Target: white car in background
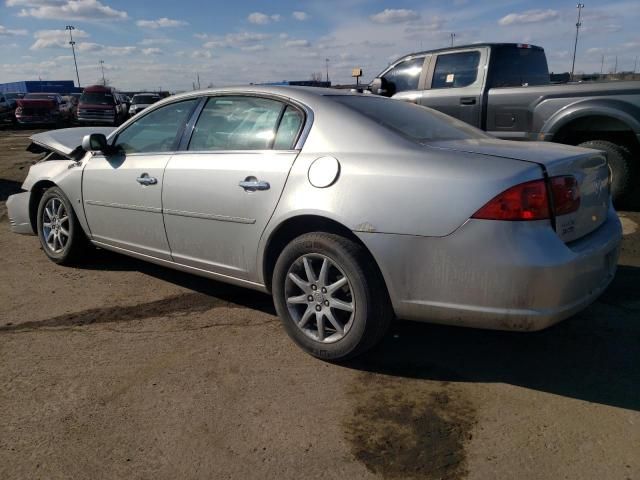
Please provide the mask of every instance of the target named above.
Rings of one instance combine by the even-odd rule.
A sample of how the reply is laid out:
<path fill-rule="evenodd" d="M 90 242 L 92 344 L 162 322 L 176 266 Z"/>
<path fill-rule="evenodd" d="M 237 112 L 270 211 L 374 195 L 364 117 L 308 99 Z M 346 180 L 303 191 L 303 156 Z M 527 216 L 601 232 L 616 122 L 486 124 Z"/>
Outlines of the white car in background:
<path fill-rule="evenodd" d="M 147 107 L 157 102 L 161 99 L 160 95 L 152 93 L 140 93 L 133 96 L 129 110 L 129 115 L 132 116 L 138 113 L 143 110 Z"/>

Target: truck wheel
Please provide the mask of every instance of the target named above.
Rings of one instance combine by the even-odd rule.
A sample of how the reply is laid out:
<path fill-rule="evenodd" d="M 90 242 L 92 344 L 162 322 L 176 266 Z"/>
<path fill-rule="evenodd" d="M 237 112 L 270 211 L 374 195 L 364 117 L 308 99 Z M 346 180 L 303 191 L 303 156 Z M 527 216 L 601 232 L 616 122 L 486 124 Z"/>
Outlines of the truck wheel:
<path fill-rule="evenodd" d="M 633 176 L 632 153 L 626 146 L 615 144 L 609 141 L 601 140 L 591 140 L 577 145 L 580 147 L 589 148 L 604 151 L 607 155 L 612 177 L 611 189 L 613 201 L 618 202 L 628 197 L 632 190 Z"/>
<path fill-rule="evenodd" d="M 303 235 L 294 239 L 285 247 L 276 263 L 273 276 L 273 296 L 276 309 L 287 333 L 305 352 L 322 359 L 332 361 L 345 360 L 361 354 L 379 342 L 386 332 L 393 317 L 393 313 L 384 282 L 362 246 L 346 238 L 334 234 L 316 232 Z"/>

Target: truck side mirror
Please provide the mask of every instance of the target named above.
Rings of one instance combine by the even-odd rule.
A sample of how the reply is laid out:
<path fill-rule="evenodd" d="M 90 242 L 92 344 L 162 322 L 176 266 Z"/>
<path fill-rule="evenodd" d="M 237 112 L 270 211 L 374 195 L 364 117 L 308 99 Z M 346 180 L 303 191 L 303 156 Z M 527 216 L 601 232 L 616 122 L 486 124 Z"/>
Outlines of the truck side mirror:
<path fill-rule="evenodd" d="M 387 80 L 381 77 L 377 77 L 369 84 L 369 89 L 373 94 L 378 95 L 385 96 L 389 96 L 389 91 L 388 84 Z"/>

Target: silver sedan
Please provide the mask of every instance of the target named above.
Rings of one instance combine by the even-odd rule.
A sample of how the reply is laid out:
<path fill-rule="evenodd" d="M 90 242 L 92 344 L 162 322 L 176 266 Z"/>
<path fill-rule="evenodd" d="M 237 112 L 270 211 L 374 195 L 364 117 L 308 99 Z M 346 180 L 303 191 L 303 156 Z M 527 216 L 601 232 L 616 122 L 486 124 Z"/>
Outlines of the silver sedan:
<path fill-rule="evenodd" d="M 66 129 L 35 135 L 30 150 L 43 152 L 45 159 L 31 168 L 21 193 L 10 197 L 7 204 L 13 231 L 38 235 L 47 257 L 61 265 L 82 261 L 84 250 L 91 244 L 179 270 L 271 293 L 286 331 L 299 346 L 316 357 L 335 360 L 356 356 L 379 342 L 393 318 L 484 328 L 528 331 L 542 329 L 583 309 L 607 287 L 615 272 L 621 236 L 621 225 L 611 205 L 609 172 L 606 157 L 599 151 L 545 143 L 519 143 L 496 140 L 465 124 L 427 108 L 383 98 L 331 90 L 284 87 L 249 87 L 192 92 L 163 100 L 116 129 Z"/>

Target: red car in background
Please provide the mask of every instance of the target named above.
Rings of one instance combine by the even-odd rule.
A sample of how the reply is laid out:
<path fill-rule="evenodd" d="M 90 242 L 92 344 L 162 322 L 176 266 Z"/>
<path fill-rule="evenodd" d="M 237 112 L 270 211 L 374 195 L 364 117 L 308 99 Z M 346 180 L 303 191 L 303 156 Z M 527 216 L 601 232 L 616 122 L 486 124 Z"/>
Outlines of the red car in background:
<path fill-rule="evenodd" d="M 60 94 L 54 93 L 28 93 L 24 98 L 16 100 L 17 107 L 15 111 L 15 117 L 18 124 L 25 125 L 38 125 L 43 124 L 60 126 L 70 124 L 73 119 L 73 110 L 70 104 L 63 99 Z"/>
<path fill-rule="evenodd" d="M 93 124 L 112 125 L 117 126 L 127 119 L 128 109 L 126 103 L 122 100 L 121 96 L 114 88 L 100 85 L 85 87 L 79 101 L 77 111 L 77 121 L 82 124 Z"/>

